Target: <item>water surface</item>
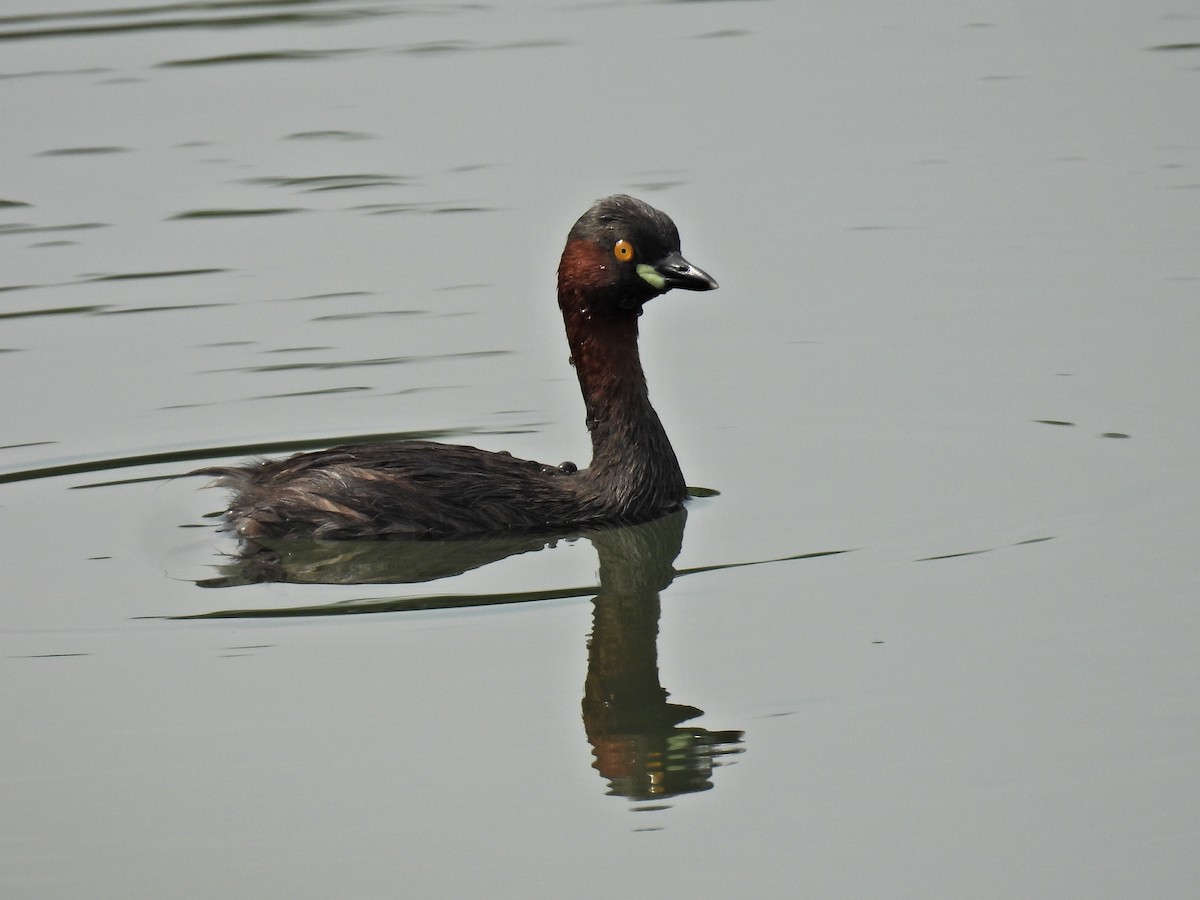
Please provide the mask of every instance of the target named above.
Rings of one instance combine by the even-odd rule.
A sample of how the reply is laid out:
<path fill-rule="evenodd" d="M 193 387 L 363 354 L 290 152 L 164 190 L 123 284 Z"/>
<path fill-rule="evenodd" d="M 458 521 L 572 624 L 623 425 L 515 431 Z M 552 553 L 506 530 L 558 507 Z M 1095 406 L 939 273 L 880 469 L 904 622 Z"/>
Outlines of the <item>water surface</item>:
<path fill-rule="evenodd" d="M 4 179 L 0 187 L 0 500 L 5 586 L 0 606 L 5 824 L 0 829 L 0 886 L 17 897 L 624 895 L 1119 897 L 1195 895 L 1200 756 L 1196 692 L 1200 304 L 1199 17 L 1161 3 L 832 5 L 749 2 L 416 4 L 384 0 L 154 4 L 18 1 L 0 15 Z M 212 517 L 222 497 L 179 475 L 198 465 L 385 434 L 461 441 L 555 462 L 588 458 L 582 411 L 552 295 L 565 230 L 594 198 L 618 190 L 640 195 L 677 219 L 687 255 L 722 282 L 719 292 L 657 299 L 641 321 L 651 392 L 698 498 L 686 514 L 649 527 L 454 553 L 348 548 L 334 560 L 298 548 L 284 581 L 241 570 Z"/>

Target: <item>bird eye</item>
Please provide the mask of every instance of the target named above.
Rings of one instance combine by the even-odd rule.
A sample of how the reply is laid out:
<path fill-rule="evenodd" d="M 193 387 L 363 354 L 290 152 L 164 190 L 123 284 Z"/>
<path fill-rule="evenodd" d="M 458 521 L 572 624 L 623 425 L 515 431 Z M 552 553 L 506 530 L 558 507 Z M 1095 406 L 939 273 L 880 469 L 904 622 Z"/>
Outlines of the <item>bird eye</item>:
<path fill-rule="evenodd" d="M 624 262 L 631 260 L 634 256 L 634 248 L 628 241 L 621 239 L 616 242 L 613 251 L 615 258 Z"/>

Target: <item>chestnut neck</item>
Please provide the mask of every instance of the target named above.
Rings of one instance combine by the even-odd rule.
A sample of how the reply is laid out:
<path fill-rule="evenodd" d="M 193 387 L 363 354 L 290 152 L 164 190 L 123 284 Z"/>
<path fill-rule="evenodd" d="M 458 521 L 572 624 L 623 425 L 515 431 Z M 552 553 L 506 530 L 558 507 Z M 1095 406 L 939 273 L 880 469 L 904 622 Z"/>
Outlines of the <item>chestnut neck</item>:
<path fill-rule="evenodd" d="M 661 504 L 684 499 L 687 490 L 674 451 L 650 400 L 638 349 L 638 321 L 640 305 L 628 310 L 621 308 L 613 291 L 611 262 L 605 249 L 585 240 L 569 241 L 559 269 L 558 297 L 571 354 L 585 404 L 593 454 L 589 475 L 597 482 L 637 503 Z"/>

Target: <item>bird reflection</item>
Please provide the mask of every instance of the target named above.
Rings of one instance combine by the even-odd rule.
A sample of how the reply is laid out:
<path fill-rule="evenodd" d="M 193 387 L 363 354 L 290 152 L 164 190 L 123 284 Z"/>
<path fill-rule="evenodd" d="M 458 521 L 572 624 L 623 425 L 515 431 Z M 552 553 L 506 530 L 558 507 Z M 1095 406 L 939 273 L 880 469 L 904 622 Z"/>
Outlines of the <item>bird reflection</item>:
<path fill-rule="evenodd" d="M 588 667 L 582 704 L 583 725 L 594 755 L 594 768 L 608 781 L 609 793 L 638 800 L 659 799 L 711 789 L 713 771 L 725 756 L 742 752 L 742 730 L 713 731 L 683 724 L 704 714 L 698 707 L 669 702 L 659 679 L 657 642 L 660 613 L 660 592 L 671 584 L 676 574 L 673 564 L 681 549 L 687 510 L 646 523 L 550 538 L 525 536 L 437 542 L 282 542 L 220 566 L 220 575 L 197 583 L 205 587 L 227 587 L 265 581 L 310 583 L 367 584 L 426 582 L 464 572 L 516 554 L 542 549 L 564 539 L 588 538 L 597 550 L 599 585 L 533 593 L 410 597 L 362 600 L 300 608 L 221 610 L 185 618 L 249 618 L 327 615 L 480 606 L 575 596 L 594 596 L 593 629 L 588 642 Z"/>
<path fill-rule="evenodd" d="M 218 588 L 258 583 L 339 584 L 399 584 L 428 582 L 455 576 L 509 557 L 554 546 L 561 540 L 574 540 L 578 535 L 553 536 L 517 534 L 444 541 L 343 541 L 288 539 L 269 544 L 254 544 L 218 568 L 219 576 L 198 581 L 200 587 Z"/>
<path fill-rule="evenodd" d="M 680 725 L 703 714 L 697 707 L 667 702 L 668 692 L 660 685 L 657 656 L 660 592 L 674 580 L 673 561 L 680 551 L 686 510 L 670 516 L 641 525 L 596 533 L 590 537 L 598 552 L 600 589 L 594 600 L 593 629 L 589 642 L 588 670 L 582 707 L 585 730 L 593 750 L 595 768 L 609 781 L 610 793 L 640 800 L 667 797 L 710 789 L 712 770 L 720 757 L 741 751 L 742 731 L 714 731 Z"/>

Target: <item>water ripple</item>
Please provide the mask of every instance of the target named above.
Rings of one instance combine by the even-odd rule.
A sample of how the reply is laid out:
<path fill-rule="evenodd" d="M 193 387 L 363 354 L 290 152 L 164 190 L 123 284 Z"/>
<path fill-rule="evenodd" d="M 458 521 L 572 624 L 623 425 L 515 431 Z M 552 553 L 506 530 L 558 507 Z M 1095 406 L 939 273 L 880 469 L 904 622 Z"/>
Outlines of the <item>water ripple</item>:
<path fill-rule="evenodd" d="M 399 8 L 394 2 L 322 3 L 311 0 L 211 0 L 211 2 L 185 2 L 102 10 L 84 10 L 0 17 L 0 41 L 10 41 L 188 29 L 230 29 L 295 24 L 325 24 L 407 12 L 423 11 L 411 7 Z"/>
<path fill-rule="evenodd" d="M 101 282 L 180 277 L 224 273 L 230 271 L 223 268 L 198 268 L 190 269 L 106 274 L 89 276 L 83 280 L 91 282 Z"/>
<path fill-rule="evenodd" d="M 85 230 L 108 227 L 108 223 L 90 222 L 48 226 L 36 226 L 26 223 L 17 223 L 0 225 L 0 236 L 49 232 Z"/>
<path fill-rule="evenodd" d="M 298 132 L 286 135 L 284 139 L 289 140 L 343 140 L 347 141 L 358 140 L 374 140 L 376 136 L 368 133 L 342 130 L 321 130 L 315 131 Z"/>
<path fill-rule="evenodd" d="M 980 555 L 1009 547 L 1016 547 L 1037 544 L 1052 540 L 1054 536 L 1043 536 L 1020 541 L 1000 547 L 992 547 L 947 553 L 924 557 L 913 560 L 918 562 L 948 560 L 969 556 Z"/>
<path fill-rule="evenodd" d="M 404 186 L 412 183 L 413 179 L 407 176 L 380 174 L 340 174 L 336 175 L 301 176 L 265 176 L 246 179 L 241 183 L 274 187 L 298 189 L 302 192 L 313 192 L 356 189 L 384 186 Z"/>
<path fill-rule="evenodd" d="M 220 208 L 188 210 L 169 216 L 168 220 L 219 219 L 225 218 L 256 217 L 283 215 L 308 211 L 301 208 L 290 207 L 288 208 L 258 208 L 226 209 Z"/>
<path fill-rule="evenodd" d="M 301 370 L 315 370 L 322 371 L 352 368 L 397 365 L 436 360 L 479 358 L 510 354 L 510 350 L 486 350 L 454 353 L 373 358 L 357 360 L 276 364 L 206 370 L 207 373 L 239 372 L 258 373 L 265 373 Z"/>
<path fill-rule="evenodd" d="M 0 320 L 16 319 L 25 318 L 58 315 L 91 314 L 103 312 L 111 308 L 109 305 L 78 305 L 73 306 L 27 310 L 0 313 Z"/>
<path fill-rule="evenodd" d="M 116 146 L 82 146 L 76 147 L 57 148 L 42 151 L 34 155 L 41 157 L 68 156 L 95 155 L 101 155 L 132 152 L 131 148 Z"/>
<path fill-rule="evenodd" d="M 394 317 L 399 316 L 422 315 L 428 314 L 427 310 L 403 309 L 394 309 L 392 310 L 385 310 L 358 312 L 339 313 L 313 317 L 312 321 L 336 321 Z"/>
<path fill-rule="evenodd" d="M 259 51 L 203 57 L 169 60 L 155 64 L 161 68 L 199 67 L 203 66 L 273 62 L 290 62 L 328 59 L 364 51 L 356 49 L 294 50 L 277 50 Z"/>
<path fill-rule="evenodd" d="M 312 438 L 268 441 L 220 446 L 196 447 L 125 456 L 54 461 L 32 468 L 0 470 L 0 484 L 163 464 L 208 460 L 253 457 L 318 449 L 336 445 L 408 440 L 439 440 L 471 434 L 494 434 L 489 430 L 467 428 L 451 430 L 443 429 L 418 431 L 359 434 L 327 435 Z M 141 480 L 167 480 L 183 476 L 188 473 L 178 473 Z M 17 447 L 35 444 L 11 445 Z"/>

